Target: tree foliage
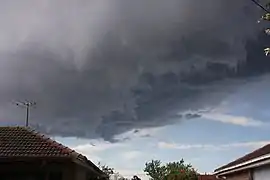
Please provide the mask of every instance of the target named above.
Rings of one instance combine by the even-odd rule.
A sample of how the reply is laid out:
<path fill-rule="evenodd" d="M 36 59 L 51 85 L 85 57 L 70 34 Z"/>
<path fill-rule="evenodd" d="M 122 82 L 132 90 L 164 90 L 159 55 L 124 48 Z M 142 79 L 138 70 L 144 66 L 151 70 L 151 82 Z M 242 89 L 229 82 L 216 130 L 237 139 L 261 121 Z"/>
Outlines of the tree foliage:
<path fill-rule="evenodd" d="M 264 13 L 261 18 L 258 22 L 260 23 L 262 19 L 263 20 L 266 21 L 270 21 L 270 1 L 265 4 L 265 6 L 262 5 L 258 2 L 254 0 L 251 0 L 257 4 L 264 12 Z M 270 55 L 270 48 L 268 47 L 267 46 L 264 50 L 264 52 L 266 56 Z M 270 35 L 270 28 L 266 28 L 265 31 L 266 34 L 269 35 Z"/>
<path fill-rule="evenodd" d="M 100 170 L 102 170 L 107 177 L 107 179 L 108 179 L 113 176 L 116 177 L 117 180 L 128 180 L 128 178 L 123 177 L 120 173 L 115 171 L 115 169 L 110 167 L 107 165 L 102 165 L 99 161 L 98 166 Z M 136 180 L 140 180 L 140 178 L 138 179 L 133 179 Z"/>
<path fill-rule="evenodd" d="M 163 180 L 166 175 L 166 166 L 162 165 L 160 160 L 152 160 L 151 162 L 147 162 L 145 165 L 145 167 L 144 172 L 145 172 L 150 176 L 152 180 Z"/>
<path fill-rule="evenodd" d="M 108 179 L 111 175 L 115 174 L 114 168 L 112 168 L 106 165 L 102 165 L 99 161 L 98 166 L 104 173 L 107 177 Z"/>
<path fill-rule="evenodd" d="M 135 174 L 131 180 L 142 180 L 137 176 Z"/>
<path fill-rule="evenodd" d="M 163 166 L 160 160 L 153 160 L 149 162 L 148 161 L 145 165 L 144 173 L 145 172 L 150 176 L 152 180 L 197 180 L 197 177 L 198 173 L 193 169 L 191 164 L 185 164 L 183 158 L 182 160 L 175 162 L 170 162 L 164 165 Z"/>

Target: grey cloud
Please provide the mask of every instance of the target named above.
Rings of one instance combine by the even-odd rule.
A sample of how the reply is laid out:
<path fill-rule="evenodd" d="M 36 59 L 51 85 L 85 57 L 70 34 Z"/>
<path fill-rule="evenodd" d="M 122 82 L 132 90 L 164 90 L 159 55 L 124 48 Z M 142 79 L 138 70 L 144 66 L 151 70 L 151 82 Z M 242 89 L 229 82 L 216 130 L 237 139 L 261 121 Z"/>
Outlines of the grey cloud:
<path fill-rule="evenodd" d="M 106 140 L 114 141 L 113 136 L 132 129 L 161 126 L 175 122 L 181 119 L 199 117 L 195 114 L 185 114 L 185 112 L 209 108 L 217 105 L 240 85 L 247 76 L 259 75 L 262 70 L 266 73 L 270 70 L 265 66 L 270 62 L 266 60 L 261 49 L 266 43 L 266 38 L 261 35 L 257 38 L 257 34 L 260 30 L 256 23 L 257 18 L 260 12 L 252 3 L 242 0 L 237 1 L 205 0 L 202 4 L 195 0 L 145 1 L 107 1 L 103 0 L 79 1 L 48 0 L 40 3 L 30 0 L 23 3 L 15 1 L 2 1 L 0 22 L 3 29 L 0 34 L 0 55 L 1 59 L 0 84 L 0 118 L 11 120 L 7 123 L 18 123 L 23 121 L 23 111 L 11 105 L 11 101 L 27 99 L 37 101 L 37 107 L 31 111 L 31 123 L 38 129 L 53 135 L 85 137 L 90 138 L 102 137 Z M 37 9 L 32 9 L 27 4 L 35 4 Z M 254 57 L 260 54 L 260 60 L 255 61 Z"/>

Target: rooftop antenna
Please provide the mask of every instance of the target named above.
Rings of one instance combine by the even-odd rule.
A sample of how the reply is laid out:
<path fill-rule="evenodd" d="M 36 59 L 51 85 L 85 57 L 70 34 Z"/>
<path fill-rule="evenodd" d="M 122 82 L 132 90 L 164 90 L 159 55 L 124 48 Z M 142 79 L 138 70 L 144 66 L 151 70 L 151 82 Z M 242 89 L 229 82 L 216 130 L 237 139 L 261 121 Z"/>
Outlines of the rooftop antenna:
<path fill-rule="evenodd" d="M 35 104 L 36 106 L 36 102 L 32 102 L 26 101 L 22 102 L 19 101 L 15 102 L 16 105 L 20 107 L 26 108 L 26 124 L 25 124 L 27 128 L 29 124 L 29 113 L 30 107 L 34 106 Z"/>
<path fill-rule="evenodd" d="M 251 0 L 251 1 L 263 10 L 268 13 L 270 13 L 270 11 L 261 4 L 260 5 L 259 1 L 255 0 Z"/>

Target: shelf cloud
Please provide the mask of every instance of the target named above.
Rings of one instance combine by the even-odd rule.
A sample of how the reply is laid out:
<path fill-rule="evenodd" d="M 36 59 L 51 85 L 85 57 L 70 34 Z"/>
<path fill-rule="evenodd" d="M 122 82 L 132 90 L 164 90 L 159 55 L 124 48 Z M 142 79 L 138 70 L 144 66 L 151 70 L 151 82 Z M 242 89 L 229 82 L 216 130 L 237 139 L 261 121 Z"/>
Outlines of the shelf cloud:
<path fill-rule="evenodd" d="M 14 106 L 11 102 L 18 101 L 31 100 L 37 102 L 36 107 L 31 110 L 31 116 L 30 124 L 39 130 L 53 135 L 83 137 L 81 138 L 102 138 L 107 141 L 115 142 L 114 136 L 133 129 L 139 129 L 162 126 L 174 123 L 182 119 L 198 118 L 199 114 L 184 114 L 190 110 L 195 112 L 204 109 L 210 109 L 219 104 L 242 83 L 251 77 L 257 77 L 270 71 L 270 62 L 264 55 L 262 50 L 269 40 L 261 31 L 261 26 L 256 23 L 260 13 L 259 9 L 250 2 L 245 0 L 232 1 L 212 0 L 204 0 L 202 4 L 195 0 L 159 0 L 151 1 L 139 0 L 135 1 L 113 0 L 76 0 L 49 0 L 38 2 L 31 0 L 26 0 L 22 2 L 1 0 L 1 9 L 0 55 L 0 119 L 7 120 L 9 124 L 24 123 L 24 110 Z"/>

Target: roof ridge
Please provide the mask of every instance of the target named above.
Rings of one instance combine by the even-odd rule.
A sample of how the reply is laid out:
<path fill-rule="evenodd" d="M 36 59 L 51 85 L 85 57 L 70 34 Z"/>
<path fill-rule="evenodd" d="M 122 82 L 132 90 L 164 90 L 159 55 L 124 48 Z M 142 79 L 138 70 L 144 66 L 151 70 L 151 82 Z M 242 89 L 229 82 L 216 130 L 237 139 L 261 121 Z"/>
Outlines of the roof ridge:
<path fill-rule="evenodd" d="M 42 133 L 41 133 L 34 129 L 29 127 L 25 128 L 27 130 L 31 133 L 35 135 L 42 140 L 46 141 L 49 144 L 58 149 L 62 152 L 67 155 L 72 155 L 72 151 L 75 151 L 71 149 L 64 145 L 60 143 L 59 143 L 48 136 Z"/>
<path fill-rule="evenodd" d="M 35 135 L 39 136 L 41 139 L 45 140 L 51 145 L 52 145 L 58 149 L 65 153 L 73 158 L 79 159 L 78 158 L 79 156 L 83 156 L 88 160 L 85 156 L 68 147 L 69 146 L 66 146 L 54 140 L 48 136 L 44 134 L 39 132 L 36 130 L 32 128 L 28 128 L 31 129 L 35 134 Z"/>
<path fill-rule="evenodd" d="M 31 127 L 19 126 L 12 126 L 6 127 L 0 126 L 0 138 L 6 142 L 4 143 L 0 143 L 0 156 L 9 158 L 20 157 L 51 157 L 68 158 L 72 161 L 76 163 L 82 163 L 86 165 L 90 166 L 97 170 L 101 172 L 101 170 L 91 161 L 87 159 L 87 157 L 64 145 L 58 142 L 51 137 L 38 131 Z"/>
<path fill-rule="evenodd" d="M 262 153 L 257 156 L 249 158 L 246 157 L 250 157 L 248 156 L 253 155 L 258 152 L 259 152 L 265 148 L 268 147 L 270 147 L 270 144 L 267 144 L 263 146 L 257 149 L 256 149 L 253 151 L 244 155 L 245 156 L 240 157 L 235 160 L 228 163 L 227 164 L 220 167 L 214 170 L 214 172 L 227 168 L 228 168 L 237 164 L 243 163 L 255 158 L 257 158 L 265 155 L 266 154 L 264 153 Z M 269 154 L 270 153 L 270 149 L 268 153 L 266 153 L 267 154 Z M 248 159 L 245 159 L 246 158 Z M 238 162 L 239 161 L 241 162 Z M 239 163 L 236 163 L 237 162 Z"/>
<path fill-rule="evenodd" d="M 68 154 L 71 158 L 75 158 L 76 159 L 84 162 L 85 163 L 96 166 L 96 165 L 85 156 L 83 154 L 79 153 L 72 149 L 60 143 L 59 143 L 51 138 L 34 130 L 33 130 L 36 134 L 38 136 L 43 139 L 47 141 L 49 143 L 52 145 L 53 145 L 57 148 L 60 148 L 61 151 Z M 44 137 L 46 137 L 48 138 L 45 139 Z M 43 136 L 43 138 L 41 137 L 42 136 Z"/>

